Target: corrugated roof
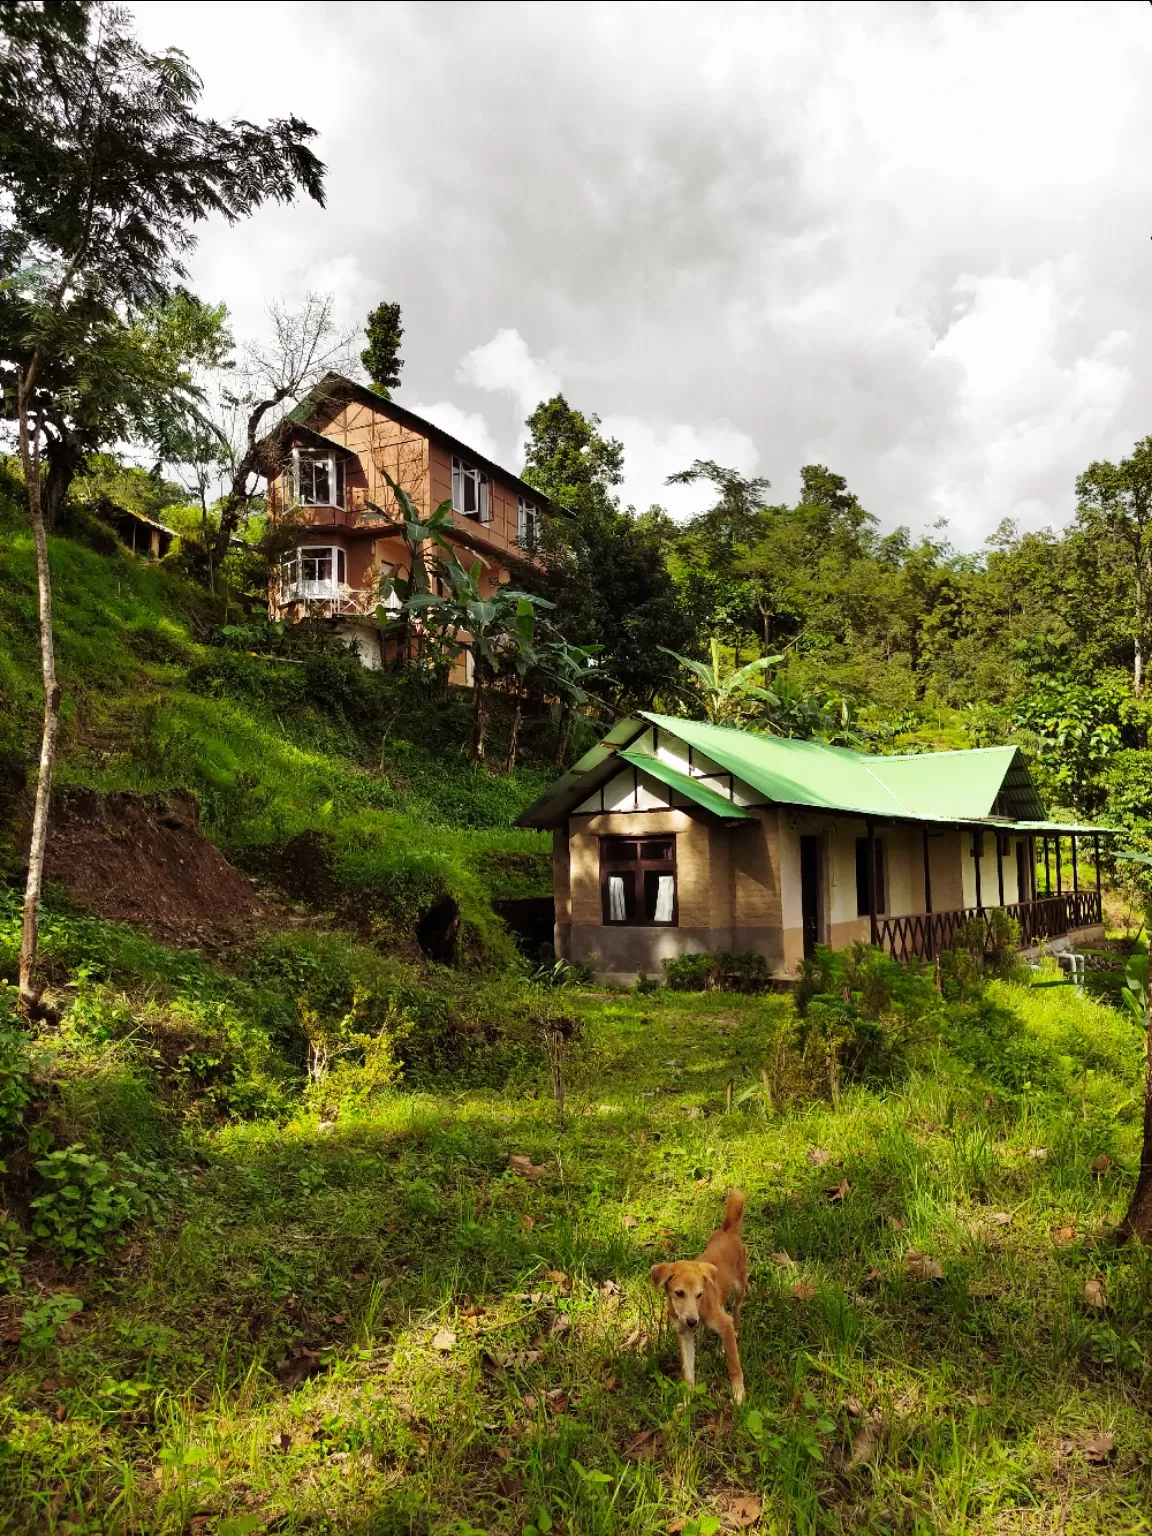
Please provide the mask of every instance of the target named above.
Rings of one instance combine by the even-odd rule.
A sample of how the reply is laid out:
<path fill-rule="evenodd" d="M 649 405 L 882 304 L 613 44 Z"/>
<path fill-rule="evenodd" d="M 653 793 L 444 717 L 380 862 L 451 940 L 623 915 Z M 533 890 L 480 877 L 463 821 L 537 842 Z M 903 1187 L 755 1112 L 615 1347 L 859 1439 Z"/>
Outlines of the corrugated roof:
<path fill-rule="evenodd" d="M 952 823 L 987 823 L 1036 831 L 1085 832 L 1108 829 L 1050 824 L 1018 748 L 1010 746 L 897 756 L 874 755 L 814 742 L 764 735 L 643 711 L 640 717 L 697 751 L 772 803 L 888 819 Z M 643 730 L 636 720 L 624 720 L 519 818 L 522 825 L 559 825 L 579 802 L 609 774 L 613 755 L 632 762 L 641 754 L 622 751 Z M 731 816 L 732 805 L 718 796 Z M 655 772 L 649 761 L 644 771 Z M 675 787 L 689 793 L 683 783 Z"/>
<path fill-rule="evenodd" d="M 706 755 L 772 801 L 785 804 L 932 821 L 978 820 L 990 816 L 1010 769 L 1015 765 L 1019 750 L 1013 746 L 901 756 L 879 756 L 813 742 L 763 735 L 645 712 L 643 717 Z M 1042 816 L 1043 807 L 1033 793 L 1032 803 Z"/>
<path fill-rule="evenodd" d="M 722 818 L 735 820 L 749 819 L 747 811 L 726 797 L 698 781 L 683 774 L 651 754 L 625 749 L 616 752 L 618 757 L 687 797 L 702 808 Z"/>

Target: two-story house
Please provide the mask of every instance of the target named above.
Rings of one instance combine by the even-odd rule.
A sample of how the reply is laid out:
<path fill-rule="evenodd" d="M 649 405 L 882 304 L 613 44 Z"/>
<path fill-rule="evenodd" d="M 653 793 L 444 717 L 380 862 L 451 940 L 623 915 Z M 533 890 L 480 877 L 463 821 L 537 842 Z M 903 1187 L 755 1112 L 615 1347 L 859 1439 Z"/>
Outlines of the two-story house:
<path fill-rule="evenodd" d="M 380 667 L 393 640 L 377 620 L 379 607 L 395 613 L 400 605 L 394 596 L 381 606 L 378 583 L 383 575 L 407 576 L 409 552 L 396 527 L 400 512 L 386 474 L 409 494 L 423 516 L 448 499 L 453 509 L 447 536 L 463 565 L 483 560 L 481 587 L 486 593 L 509 579 L 518 566 L 532 559 L 541 518 L 555 510 L 543 494 L 429 421 L 364 386 L 337 374 L 328 374 L 262 443 L 270 516 L 275 525 L 289 523 L 298 537 L 284 556 L 269 599 L 272 616 L 291 623 L 308 616 L 325 616 L 356 647 L 365 666 Z"/>

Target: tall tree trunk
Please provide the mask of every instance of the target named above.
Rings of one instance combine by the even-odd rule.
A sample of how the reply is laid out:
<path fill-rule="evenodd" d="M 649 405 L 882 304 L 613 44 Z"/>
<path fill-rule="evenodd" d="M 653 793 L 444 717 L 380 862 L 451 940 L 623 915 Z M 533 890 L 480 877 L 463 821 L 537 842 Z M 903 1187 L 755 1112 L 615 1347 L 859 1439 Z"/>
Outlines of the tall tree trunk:
<path fill-rule="evenodd" d="M 1136 620 L 1134 640 L 1133 690 L 1135 698 L 1141 696 L 1143 679 L 1144 663 L 1145 607 L 1143 583 L 1138 570 L 1135 584 L 1136 612 Z"/>
<path fill-rule="evenodd" d="M 518 737 L 521 725 L 523 709 L 523 690 L 518 688 L 515 697 L 515 709 L 510 733 L 506 767 L 506 773 L 510 775 L 514 772 L 518 742 Z"/>
<path fill-rule="evenodd" d="M 39 627 L 42 676 L 45 695 L 41 745 L 23 910 L 23 922 L 19 974 L 19 1006 L 27 1015 L 37 1011 L 40 995 L 34 981 L 38 947 L 40 905 L 61 697 L 61 690 L 56 677 L 52 623 L 52 592 L 40 481 L 40 424 L 30 427 L 29 405 L 38 369 L 38 356 L 34 356 L 18 387 L 19 445 L 26 486 L 27 508 L 35 545 L 39 603 Z"/>
<path fill-rule="evenodd" d="M 1127 1212 L 1119 1230 L 1121 1234 L 1135 1236 L 1146 1242 L 1152 1241 L 1152 1008 L 1146 1022 L 1146 1067 L 1142 1149 L 1137 1181 Z"/>
<path fill-rule="evenodd" d="M 487 691 L 484 685 L 484 663 L 476 657 L 473 672 L 473 706 L 471 756 L 473 762 L 484 761 L 487 724 Z"/>

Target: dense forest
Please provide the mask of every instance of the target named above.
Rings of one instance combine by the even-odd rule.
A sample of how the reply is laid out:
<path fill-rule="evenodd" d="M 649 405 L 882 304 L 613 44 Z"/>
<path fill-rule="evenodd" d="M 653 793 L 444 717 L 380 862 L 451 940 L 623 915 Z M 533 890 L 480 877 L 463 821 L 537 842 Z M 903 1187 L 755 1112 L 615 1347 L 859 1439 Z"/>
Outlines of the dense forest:
<path fill-rule="evenodd" d="M 956 552 L 945 529 L 891 531 L 831 467 L 803 465 L 796 505 L 775 504 L 770 483 L 700 460 L 671 476 L 700 497 L 689 519 L 622 505 L 624 447 L 560 394 L 530 413 L 525 476 L 552 504 L 513 583 L 487 593 L 438 536 L 450 509 L 419 507 L 396 491 L 411 561 L 386 591 L 408 639 L 371 671 L 321 617 L 287 626 L 268 619 L 267 589 L 286 547 L 263 502 L 261 441 L 329 369 L 365 377 L 385 397 L 401 388 L 402 311 L 381 303 L 358 334 L 339 332 L 331 298 L 274 304 L 260 345 L 234 338 L 226 308 L 193 295 L 185 268 L 200 225 L 327 195 L 310 125 L 291 115 L 262 124 L 205 117 L 190 62 L 143 47 L 126 13 L 102 5 L 0 3 L 0 381 L 7 452 L 0 461 L 0 1532 L 215 1536 L 333 1532 L 431 1536 L 785 1533 L 1143 1530 L 1150 1501 L 1148 1289 L 1152 1100 L 1147 1088 L 1148 964 L 1138 862 L 1106 869 L 1111 931 L 1076 984 L 1045 954 L 1031 967 L 980 942 L 907 966 L 864 944 L 815 954 L 792 989 L 706 965 L 607 989 L 515 926 L 516 911 L 551 898 L 551 840 L 515 819 L 614 720 L 639 706 L 880 753 L 1018 742 L 1055 816 L 1092 815 L 1152 851 L 1152 760 L 1145 689 L 1152 599 L 1152 438 L 1120 462 L 1085 465 L 1068 527 L 1024 535 L 1006 523 L 978 554 Z M 700 1249 L 739 1185 L 753 1281 L 739 1342 L 748 1399 L 734 1402 L 710 1342 L 687 1389 L 650 1272 Z M 125 512 L 177 533 L 160 560 L 124 542 Z M 452 684 L 464 634 L 473 650 L 473 687 Z"/>

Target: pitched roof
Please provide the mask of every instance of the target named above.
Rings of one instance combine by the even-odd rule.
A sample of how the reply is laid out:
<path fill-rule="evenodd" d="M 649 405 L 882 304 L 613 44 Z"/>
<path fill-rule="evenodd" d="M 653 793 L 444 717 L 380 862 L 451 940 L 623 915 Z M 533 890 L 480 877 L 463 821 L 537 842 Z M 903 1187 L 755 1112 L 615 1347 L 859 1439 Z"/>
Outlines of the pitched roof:
<path fill-rule="evenodd" d="M 521 825 L 558 825 L 611 770 L 607 761 L 615 756 L 634 762 L 638 754 L 624 750 L 643 733 L 645 721 L 706 756 L 768 802 L 886 819 L 954 823 L 1027 821 L 1042 825 L 1046 814 L 1018 748 L 1009 746 L 886 757 L 812 742 L 758 734 L 644 711 L 637 719 L 618 722 L 611 733 L 521 816 Z"/>
<path fill-rule="evenodd" d="M 284 420 L 304 426 L 327 404 L 353 400 L 379 412 L 420 434 L 435 440 L 450 450 L 516 489 L 528 499 L 562 515 L 572 515 L 568 509 L 554 502 L 542 490 L 529 484 L 438 426 L 368 387 L 337 373 L 329 373 L 304 397 Z"/>
<path fill-rule="evenodd" d="M 724 819 L 733 820 L 749 820 L 746 810 L 701 782 L 678 771 L 652 754 L 620 748 L 617 753 L 618 757 L 691 800 L 702 808 Z"/>

